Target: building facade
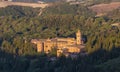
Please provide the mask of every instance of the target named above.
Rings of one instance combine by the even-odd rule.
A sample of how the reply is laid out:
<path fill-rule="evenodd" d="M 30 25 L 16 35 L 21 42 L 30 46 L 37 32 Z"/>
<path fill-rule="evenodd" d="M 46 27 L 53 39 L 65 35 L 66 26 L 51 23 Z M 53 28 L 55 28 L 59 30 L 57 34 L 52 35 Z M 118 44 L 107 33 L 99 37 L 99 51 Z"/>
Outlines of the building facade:
<path fill-rule="evenodd" d="M 56 48 L 57 50 L 57 56 L 60 56 L 62 54 L 66 55 L 66 56 L 70 54 L 71 53 L 79 53 L 81 51 L 82 47 L 82 43 L 83 43 L 81 39 L 82 39 L 81 33 L 79 29 L 76 33 L 76 38 L 59 38 L 45 39 L 38 39 L 40 40 L 36 39 L 32 39 L 31 42 L 37 45 L 37 52 L 44 52 L 48 54 L 53 48 Z"/>

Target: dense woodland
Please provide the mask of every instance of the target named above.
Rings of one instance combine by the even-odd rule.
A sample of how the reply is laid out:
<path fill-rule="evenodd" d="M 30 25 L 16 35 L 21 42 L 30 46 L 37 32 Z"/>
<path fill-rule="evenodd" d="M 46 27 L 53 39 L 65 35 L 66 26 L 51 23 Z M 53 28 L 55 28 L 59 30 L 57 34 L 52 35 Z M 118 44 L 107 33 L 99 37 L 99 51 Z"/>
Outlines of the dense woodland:
<path fill-rule="evenodd" d="M 38 8 L 21 7 L 17 6 L 12 6 L 0 9 L 0 72 L 119 72 L 120 70 L 120 27 L 119 25 L 115 26 L 112 24 L 116 23 L 120 23 L 120 16 L 119 18 L 120 13 L 120 9 L 117 9 L 106 14 L 106 16 L 100 17 L 95 17 L 95 13 L 90 10 L 85 6 L 79 5 L 71 5 L 64 3 L 56 4 L 53 6 L 43 9 L 41 16 L 38 16 L 40 9 Z M 37 53 L 36 51 L 36 47 L 35 45 L 30 43 L 30 40 L 34 38 L 38 39 L 43 38 L 66 37 L 75 37 L 75 32 L 79 29 L 81 30 L 83 39 L 86 46 L 85 48 L 87 55 L 83 56 L 82 57 L 79 53 L 77 58 L 73 59 L 69 57 L 67 59 L 63 56 L 54 61 L 50 61 L 50 56 L 51 58 L 53 53 L 52 51 L 50 55 L 47 55 L 43 53 Z"/>

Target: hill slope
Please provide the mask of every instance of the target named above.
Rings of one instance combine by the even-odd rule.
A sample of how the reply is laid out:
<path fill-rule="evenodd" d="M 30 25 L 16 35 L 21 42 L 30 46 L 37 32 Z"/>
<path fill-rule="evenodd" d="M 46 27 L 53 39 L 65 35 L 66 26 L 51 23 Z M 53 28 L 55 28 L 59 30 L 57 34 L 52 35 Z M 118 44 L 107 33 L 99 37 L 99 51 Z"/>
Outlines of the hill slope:
<path fill-rule="evenodd" d="M 88 8 L 90 9 L 97 13 L 97 15 L 103 14 L 111 11 L 120 7 L 120 2 L 114 2 L 107 4 L 102 4 L 104 3 L 100 4 L 94 5 Z"/>
<path fill-rule="evenodd" d="M 102 64 L 96 66 L 96 68 L 99 68 L 101 72 L 101 70 L 104 72 L 119 72 L 120 68 L 120 57 L 118 58 L 116 58 L 108 61 Z"/>
<path fill-rule="evenodd" d="M 25 16 L 29 17 L 33 17 L 38 15 L 39 11 L 41 8 L 35 8 L 29 7 L 15 6 L 7 6 L 9 7 L 1 8 L 0 9 L 0 16 L 12 16 L 16 17 L 14 16 L 21 17 Z"/>
<path fill-rule="evenodd" d="M 5 7 L 13 5 L 22 6 L 26 6 L 35 8 L 39 7 L 44 8 L 49 5 L 47 4 L 43 4 L 33 3 L 29 3 L 17 2 L 10 2 L 4 1 L 6 2 L 0 2 L 0 7 Z"/>

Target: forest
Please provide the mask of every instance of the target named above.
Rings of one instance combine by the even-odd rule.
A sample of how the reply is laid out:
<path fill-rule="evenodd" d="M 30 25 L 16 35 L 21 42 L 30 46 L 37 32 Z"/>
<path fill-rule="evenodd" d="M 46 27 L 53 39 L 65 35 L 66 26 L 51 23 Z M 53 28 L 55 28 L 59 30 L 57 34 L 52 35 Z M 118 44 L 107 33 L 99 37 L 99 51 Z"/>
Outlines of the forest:
<path fill-rule="evenodd" d="M 58 3 L 50 7 L 45 8 L 42 13 L 41 16 L 37 16 L 40 10 L 40 8 L 21 7 L 19 6 L 11 6 L 4 8 L 0 8 L 0 72 L 119 72 L 120 70 L 120 24 L 120 19 L 119 14 L 120 16 L 120 10 L 119 8 L 108 13 L 104 16 L 98 17 L 95 16 L 96 13 L 95 13 L 90 10 L 85 6 L 79 5 L 70 5 L 67 3 Z M 77 29 L 80 29 L 82 33 L 82 37 L 85 39 L 84 44 L 86 45 L 85 49 L 87 54 L 88 55 L 82 56 L 78 54 L 78 57 L 74 59 L 70 57 L 66 58 L 65 56 L 62 56 L 53 61 L 49 59 L 53 56 L 51 51 L 51 55 L 47 55 L 44 53 L 37 53 L 35 44 L 31 44 L 30 40 L 35 38 L 38 39 L 42 39 L 58 37 L 75 37 L 75 33 Z M 119 25 L 113 25 L 117 23 Z"/>

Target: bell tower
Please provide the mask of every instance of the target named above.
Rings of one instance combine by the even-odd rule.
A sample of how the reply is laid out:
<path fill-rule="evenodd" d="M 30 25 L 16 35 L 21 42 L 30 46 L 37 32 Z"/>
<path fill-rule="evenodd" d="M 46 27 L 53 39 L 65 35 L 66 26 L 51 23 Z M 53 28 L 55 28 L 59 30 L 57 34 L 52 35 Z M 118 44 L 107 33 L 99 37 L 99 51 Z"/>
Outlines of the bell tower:
<path fill-rule="evenodd" d="M 76 44 L 79 45 L 81 44 L 81 33 L 79 29 L 76 33 Z"/>

